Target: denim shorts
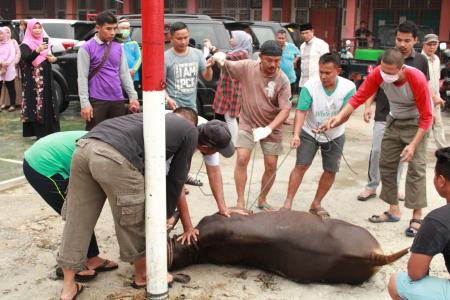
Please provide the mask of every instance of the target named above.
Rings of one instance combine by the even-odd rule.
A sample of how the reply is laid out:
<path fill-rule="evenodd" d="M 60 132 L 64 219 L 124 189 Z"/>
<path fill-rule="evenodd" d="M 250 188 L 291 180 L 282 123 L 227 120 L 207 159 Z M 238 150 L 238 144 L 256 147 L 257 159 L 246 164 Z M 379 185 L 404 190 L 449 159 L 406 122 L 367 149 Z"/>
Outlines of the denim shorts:
<path fill-rule="evenodd" d="M 417 281 L 412 281 L 406 272 L 397 273 L 396 280 L 396 287 L 398 295 L 403 299 L 414 300 L 446 300 L 450 299 L 450 281 L 447 279 L 427 276 Z"/>
<path fill-rule="evenodd" d="M 297 149 L 297 156 L 296 165 L 311 165 L 314 158 L 319 148 L 321 149 L 322 161 L 323 170 L 334 173 L 338 172 L 344 144 L 345 142 L 345 134 L 338 137 L 331 141 L 324 143 L 320 143 L 313 137 L 304 131 L 302 130 L 300 137 L 301 144 Z"/>

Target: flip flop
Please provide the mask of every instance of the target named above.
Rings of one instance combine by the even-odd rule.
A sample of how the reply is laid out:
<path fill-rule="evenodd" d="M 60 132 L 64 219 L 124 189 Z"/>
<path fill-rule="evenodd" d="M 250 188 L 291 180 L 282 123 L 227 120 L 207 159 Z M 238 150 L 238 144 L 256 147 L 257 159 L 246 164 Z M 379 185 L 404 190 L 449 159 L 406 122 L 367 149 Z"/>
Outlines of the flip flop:
<path fill-rule="evenodd" d="M 181 273 L 176 273 L 178 274 L 172 274 L 173 280 L 174 282 L 178 282 L 181 283 L 186 284 L 190 282 L 191 278 L 189 275 Z"/>
<path fill-rule="evenodd" d="M 263 210 L 267 212 L 275 211 L 274 206 L 273 208 L 270 204 L 266 203 L 261 204 L 257 205 L 257 208 L 261 210 Z"/>
<path fill-rule="evenodd" d="M 308 211 L 312 214 L 322 218 L 323 219 L 325 219 L 330 218 L 330 214 L 322 207 L 317 207 L 319 208 L 312 208 Z"/>
<path fill-rule="evenodd" d="M 196 186 L 203 186 L 203 184 L 201 180 L 194 178 L 191 176 L 189 174 L 185 182 L 186 184 Z"/>
<path fill-rule="evenodd" d="M 96 271 L 94 274 L 90 275 L 85 275 L 75 274 L 75 281 L 78 282 L 88 282 L 94 279 L 95 279 L 98 274 Z M 62 268 L 58 266 L 55 271 L 57 279 L 63 280 L 64 278 L 64 274 Z M 88 270 L 86 267 L 84 270 Z"/>
<path fill-rule="evenodd" d="M 422 224 L 422 220 L 420 219 L 411 219 L 410 221 L 410 225 L 405 231 L 405 235 L 408 237 L 415 237 L 420 229 L 420 226 L 418 229 L 411 226 L 413 222 L 414 223 L 421 225 Z"/>
<path fill-rule="evenodd" d="M 135 289 L 144 289 L 146 288 L 146 284 L 139 285 L 133 280 L 131 284 L 129 285 Z"/>
<path fill-rule="evenodd" d="M 380 215 L 372 215 L 368 220 L 373 223 L 393 222 L 397 222 L 400 221 L 400 217 L 395 216 L 390 213 L 387 211 L 386 210 L 383 214 L 387 216 L 387 219 L 382 219 Z"/>
<path fill-rule="evenodd" d="M 280 211 L 291 211 L 291 208 L 280 207 L 279 210 Z"/>
<path fill-rule="evenodd" d="M 110 260 L 106 259 L 105 259 L 102 264 L 101 264 L 97 267 L 92 270 L 94 270 L 98 273 L 99 272 L 106 272 L 110 271 L 115 270 L 118 268 L 118 264 L 108 267 L 108 266 L 111 262 Z"/>
<path fill-rule="evenodd" d="M 75 300 L 78 296 L 84 289 L 84 285 L 77 283 L 75 283 L 77 287 L 76 293 L 72 298 L 72 300 Z M 62 294 L 62 291 L 61 292 Z M 60 298 L 61 300 L 61 297 Z"/>

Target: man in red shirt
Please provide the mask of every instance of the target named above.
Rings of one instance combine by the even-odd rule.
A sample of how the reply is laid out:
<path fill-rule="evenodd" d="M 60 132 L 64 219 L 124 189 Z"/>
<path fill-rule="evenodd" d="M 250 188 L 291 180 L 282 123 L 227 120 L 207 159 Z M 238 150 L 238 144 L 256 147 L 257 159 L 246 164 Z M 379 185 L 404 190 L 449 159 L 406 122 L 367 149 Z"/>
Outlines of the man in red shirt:
<path fill-rule="evenodd" d="M 318 129 L 327 130 L 335 127 L 347 121 L 352 112 L 376 92 L 378 88 L 382 88 L 387 96 L 390 106 L 390 111 L 386 121 L 386 127 L 381 146 L 380 168 L 382 187 L 380 198 L 390 205 L 389 209 L 380 215 L 374 215 L 368 219 L 373 223 L 390 222 L 396 222 L 400 220 L 400 211 L 397 198 L 398 188 L 396 178 L 398 165 L 400 161 L 409 163 L 406 181 L 406 189 L 405 206 L 413 210 L 410 226 L 404 232 L 408 236 L 414 237 L 422 221 L 422 208 L 427 206 L 426 197 L 426 132 L 430 128 L 432 120 L 432 108 L 427 81 L 424 74 L 415 68 L 404 65 L 404 57 L 398 49 L 389 49 L 383 54 L 381 64 L 368 77 L 358 91 L 338 115 L 329 119 L 327 123 Z"/>

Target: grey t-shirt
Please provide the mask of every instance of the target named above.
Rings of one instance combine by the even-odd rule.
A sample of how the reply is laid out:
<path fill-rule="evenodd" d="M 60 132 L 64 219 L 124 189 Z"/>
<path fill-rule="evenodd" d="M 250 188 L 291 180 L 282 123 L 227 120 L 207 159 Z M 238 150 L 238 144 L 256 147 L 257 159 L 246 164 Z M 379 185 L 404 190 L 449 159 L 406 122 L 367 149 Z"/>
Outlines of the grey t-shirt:
<path fill-rule="evenodd" d="M 172 47 L 164 53 L 165 65 L 165 71 L 166 91 L 169 96 L 176 101 L 178 107 L 190 107 L 197 111 L 196 104 L 198 74 L 206 69 L 206 61 L 201 51 L 197 49 L 189 47 L 187 55 L 181 56 L 176 54 Z"/>
<path fill-rule="evenodd" d="M 192 157 L 196 148 L 198 139 L 198 132 L 196 127 L 181 117 L 175 114 L 165 114 L 166 141 L 166 160 L 171 158 L 170 170 L 166 176 L 167 215 L 168 219 L 173 213 L 177 205 L 179 196 L 181 192 L 189 171 Z M 145 157 L 143 131 L 143 113 L 138 113 L 114 118 L 106 120 L 97 125 L 87 134 L 81 138 L 95 138 L 111 145 L 119 152 L 144 175 L 144 163 Z"/>

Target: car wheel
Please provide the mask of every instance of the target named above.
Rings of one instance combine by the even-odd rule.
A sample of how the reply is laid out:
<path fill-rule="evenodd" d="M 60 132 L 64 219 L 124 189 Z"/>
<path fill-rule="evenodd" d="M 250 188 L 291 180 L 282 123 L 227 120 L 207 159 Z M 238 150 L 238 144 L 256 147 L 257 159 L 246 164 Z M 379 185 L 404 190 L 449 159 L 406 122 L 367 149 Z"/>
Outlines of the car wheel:
<path fill-rule="evenodd" d="M 198 115 L 204 117 L 204 110 L 203 105 L 200 99 L 197 97 L 196 103 L 197 111 Z"/>
<path fill-rule="evenodd" d="M 60 113 L 64 112 L 67 108 L 69 103 L 68 101 L 65 101 L 63 91 L 61 85 L 56 80 L 52 80 L 52 90 L 54 103 L 55 103 L 57 108 L 58 108 L 59 113 Z"/>

